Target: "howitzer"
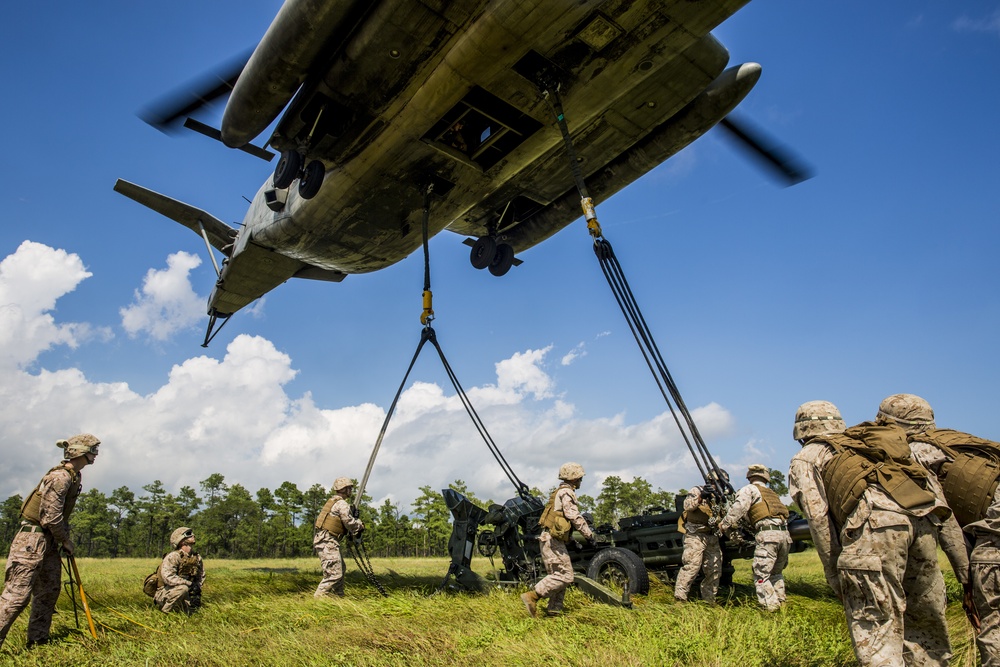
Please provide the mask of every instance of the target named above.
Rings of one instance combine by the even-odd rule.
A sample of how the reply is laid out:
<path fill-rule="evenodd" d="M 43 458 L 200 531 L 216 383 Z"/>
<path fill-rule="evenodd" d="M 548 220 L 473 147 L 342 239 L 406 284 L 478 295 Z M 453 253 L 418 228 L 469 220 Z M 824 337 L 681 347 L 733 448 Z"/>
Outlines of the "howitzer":
<path fill-rule="evenodd" d="M 630 606 L 629 600 L 632 595 L 649 593 L 649 572 L 673 580 L 682 565 L 684 535 L 677 529 L 684 497 L 679 496 L 674 511 L 654 507 L 643 514 L 621 518 L 618 529 L 601 525 L 594 530 L 599 540 L 593 545 L 585 544 L 569 551 L 576 575 L 588 578 L 580 587 L 598 600 Z M 538 539 L 541 530 L 537 523 L 544 505 L 541 499 L 532 496 L 512 498 L 501 505 L 494 505 L 487 511 L 475 506 L 465 496 L 447 488 L 442 493 L 455 518 L 450 547 L 452 558 L 449 574 L 456 573 L 455 584 L 467 590 L 482 590 L 483 580 L 470 571 L 473 545 L 480 554 L 491 559 L 499 552 L 503 567 L 495 571 L 495 582 L 500 585 L 530 585 L 546 573 L 541 561 Z M 723 585 L 730 585 L 735 568 L 730 564 L 734 559 L 752 559 L 755 545 L 752 539 L 739 541 L 723 538 Z M 807 521 L 793 512 L 788 523 L 793 552 L 803 551 L 811 538 Z M 582 542 L 582 536 L 574 532 L 575 539 Z"/>

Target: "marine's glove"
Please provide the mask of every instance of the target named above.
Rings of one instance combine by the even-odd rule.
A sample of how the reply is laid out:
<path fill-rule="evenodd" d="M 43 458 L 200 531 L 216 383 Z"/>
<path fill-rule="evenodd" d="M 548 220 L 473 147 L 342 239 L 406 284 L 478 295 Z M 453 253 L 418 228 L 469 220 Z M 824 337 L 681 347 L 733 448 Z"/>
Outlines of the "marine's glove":
<path fill-rule="evenodd" d="M 588 545 L 593 548 L 596 547 L 598 542 L 597 537 L 594 533 L 591 533 L 586 539 Z"/>
<path fill-rule="evenodd" d="M 359 517 L 359 508 L 355 505 L 351 505 L 350 508 L 350 513 L 352 517 L 357 518 Z"/>

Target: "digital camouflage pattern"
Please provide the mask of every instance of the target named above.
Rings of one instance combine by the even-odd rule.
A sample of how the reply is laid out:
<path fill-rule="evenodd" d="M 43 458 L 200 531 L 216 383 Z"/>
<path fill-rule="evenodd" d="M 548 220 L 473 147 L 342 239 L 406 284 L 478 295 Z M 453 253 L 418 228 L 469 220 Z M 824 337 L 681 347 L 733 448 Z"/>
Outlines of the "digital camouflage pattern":
<path fill-rule="evenodd" d="M 674 590 L 675 599 L 686 601 L 693 583 L 700 571 L 705 574 L 700 587 L 701 598 L 706 602 L 714 603 L 721 577 L 722 563 L 722 554 L 719 539 L 710 525 L 687 520 L 684 527 L 685 531 L 683 543 L 682 566 L 677 575 Z M 684 501 L 683 507 L 689 516 L 705 502 L 702 497 L 702 487 L 693 487 Z"/>
<path fill-rule="evenodd" d="M 880 423 L 894 423 L 900 426 L 909 434 L 921 432 L 935 428 L 935 419 L 933 410 L 926 400 L 913 394 L 894 394 L 882 400 L 875 420 Z"/>
<path fill-rule="evenodd" d="M 344 564 L 337 536 L 323 528 L 314 528 L 314 534 L 313 545 L 314 551 L 320 560 L 323 576 L 314 594 L 315 598 L 331 594 L 344 597 Z M 343 497 L 336 495 L 332 497 L 333 503 L 329 513 L 339 518 L 342 524 L 349 534 L 355 535 L 364 528 L 363 522 L 352 516 L 350 506 Z"/>
<path fill-rule="evenodd" d="M 953 513 L 941 523 L 939 537 L 940 546 L 947 556 L 958 581 L 964 585 L 969 584 L 969 554 L 961 528 Z M 942 465 L 951 460 L 942 450 L 928 443 L 916 441 L 910 441 L 910 448 L 915 460 L 927 469 L 929 473 L 929 489 L 939 498 L 946 499 L 938 477 Z"/>
<path fill-rule="evenodd" d="M 201 590 L 205 577 L 204 566 L 201 558 L 197 553 L 186 554 L 180 550 L 174 550 L 165 555 L 159 569 L 159 585 L 154 596 L 154 602 L 159 609 L 165 613 L 176 611 L 190 612 L 194 608 L 200 606 Z"/>
<path fill-rule="evenodd" d="M 68 503 L 71 507 L 81 490 L 80 474 L 72 475 L 70 469 L 60 466 L 49 471 L 38 485 L 40 526 L 21 525 L 21 531 L 15 534 L 6 563 L 4 591 L 0 596 L 0 646 L 5 639 L 13 623 L 31 601 L 31 607 L 27 635 L 28 644 L 48 641 L 52 618 L 60 591 L 61 575 L 61 562 L 60 545 L 71 545 L 68 518 L 64 511 Z"/>
<path fill-rule="evenodd" d="M 534 586 L 534 592 L 541 598 L 548 598 L 547 612 L 551 614 L 562 611 L 565 590 L 574 580 L 573 569 L 566 544 L 551 535 L 544 529 L 538 539 L 543 563 L 548 574 Z M 580 511 L 574 489 L 571 485 L 564 484 L 557 489 L 553 503 L 554 511 L 561 511 L 566 520 L 587 539 L 594 535 Z M 560 468 L 560 477 L 564 471 Z"/>
<path fill-rule="evenodd" d="M 870 484 L 838 533 L 831 520 L 823 480 L 824 468 L 834 456 L 834 449 L 810 437 L 792 460 L 788 477 L 791 496 L 806 516 L 827 580 L 844 605 L 855 654 L 862 665 L 947 665 L 951 652 L 944 615 L 946 602 L 943 577 L 937 563 L 937 526 L 945 506 L 939 500 L 911 510 L 904 510 L 875 484 Z"/>
<path fill-rule="evenodd" d="M 567 481 L 582 479 L 585 475 L 584 469 L 580 464 L 572 462 L 567 462 L 560 467 L 558 475 L 559 479 Z"/>
<path fill-rule="evenodd" d="M 839 433 L 846 430 L 846 425 L 837 407 L 828 401 L 810 401 L 801 405 L 796 412 L 793 430 L 793 439 L 800 441 L 815 436 L 830 433 Z"/>
<path fill-rule="evenodd" d="M 750 527 L 755 534 L 755 548 L 752 566 L 758 603 L 768 611 L 778 611 L 786 598 L 783 571 L 787 565 L 789 552 L 792 542 L 783 517 L 765 517 Z M 765 485 L 757 474 L 758 481 L 745 486 L 738 491 L 731 507 L 719 525 L 720 530 L 727 531 L 749 516 L 752 506 L 765 501 L 760 488 Z M 748 470 L 748 478 L 752 474 Z"/>
<path fill-rule="evenodd" d="M 975 537 L 975 546 L 971 554 L 971 581 L 974 605 L 980 618 L 981 628 L 977 641 L 983 667 L 1000 667 L 1000 489 L 998 489 L 984 519 L 966 526 L 965 530 Z"/>

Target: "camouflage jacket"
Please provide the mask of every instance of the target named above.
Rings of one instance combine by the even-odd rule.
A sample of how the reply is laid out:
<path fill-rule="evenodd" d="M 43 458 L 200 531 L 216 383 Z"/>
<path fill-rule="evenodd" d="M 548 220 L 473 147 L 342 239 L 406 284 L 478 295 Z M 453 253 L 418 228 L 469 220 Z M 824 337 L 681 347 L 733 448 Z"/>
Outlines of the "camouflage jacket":
<path fill-rule="evenodd" d="M 578 502 L 573 488 L 568 485 L 563 485 L 557 491 L 554 504 L 554 509 L 561 510 L 565 519 L 569 521 L 573 528 L 577 530 L 586 538 L 592 537 L 593 533 L 588 525 L 586 520 L 581 514 L 578 507 Z"/>
<path fill-rule="evenodd" d="M 788 483 L 792 499 L 802 510 L 809 523 L 814 545 L 823 565 L 827 581 L 838 592 L 837 562 L 841 549 L 840 536 L 831 514 L 823 478 L 823 470 L 835 455 L 834 450 L 823 442 L 812 441 L 806 443 L 791 461 L 788 477 Z M 942 498 L 935 496 L 934 502 L 911 510 L 904 509 L 890 497 L 876 484 L 870 484 L 856 507 L 839 530 L 850 530 L 861 526 L 867 521 L 873 509 L 900 515 L 900 523 L 908 522 L 903 516 L 928 516 L 935 525 L 940 525 L 942 515 L 947 516 L 950 512 Z"/>
<path fill-rule="evenodd" d="M 204 582 L 205 576 L 203 562 L 199 554 L 192 552 L 188 557 L 179 548 L 168 553 L 163 559 L 159 571 L 161 585 L 166 588 L 196 583 L 200 586 Z"/>
<path fill-rule="evenodd" d="M 969 583 L 969 556 L 962 530 L 955 516 L 951 515 L 942 522 L 939 537 L 941 547 L 947 556 L 958 580 L 964 585 Z M 928 470 L 930 490 L 940 499 L 946 499 L 938 477 L 941 466 L 952 459 L 943 450 L 931 444 L 918 441 L 911 441 L 910 446 L 913 457 Z"/>
<path fill-rule="evenodd" d="M 338 516 L 342 523 L 347 534 L 354 535 L 364 528 L 363 522 L 352 515 L 350 506 L 345 499 L 338 495 L 334 497 L 335 501 L 330 510 L 330 514 Z M 314 529 L 314 538 L 313 542 L 314 546 L 328 541 L 337 539 L 332 533 L 322 528 Z"/>
<path fill-rule="evenodd" d="M 756 483 L 751 483 L 741 488 L 737 493 L 733 503 L 719 525 L 719 529 L 725 531 L 736 524 L 747 515 L 754 504 L 763 500 L 761 493 Z M 777 517 L 769 517 L 758 522 L 762 526 L 781 526 L 786 523 L 785 519 Z"/>
<path fill-rule="evenodd" d="M 72 505 L 82 489 L 81 478 L 78 472 L 76 482 L 73 481 L 73 476 L 70 469 L 63 466 L 49 471 L 42 479 L 39 484 L 40 505 L 39 510 L 40 517 L 39 524 L 47 530 L 57 544 L 63 544 L 69 541 L 70 536 L 69 515 L 65 511 L 67 504 Z"/>

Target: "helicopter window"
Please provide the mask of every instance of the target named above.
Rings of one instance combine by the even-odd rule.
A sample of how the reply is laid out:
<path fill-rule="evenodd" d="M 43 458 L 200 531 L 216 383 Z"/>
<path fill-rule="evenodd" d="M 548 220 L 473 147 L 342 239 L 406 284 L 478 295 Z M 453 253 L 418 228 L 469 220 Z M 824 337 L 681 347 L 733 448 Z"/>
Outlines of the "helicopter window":
<path fill-rule="evenodd" d="M 539 122 L 481 88 L 475 87 L 456 105 L 439 120 L 423 138 L 431 144 L 445 147 L 448 153 L 458 152 L 485 170 L 496 164 L 542 126 Z"/>

